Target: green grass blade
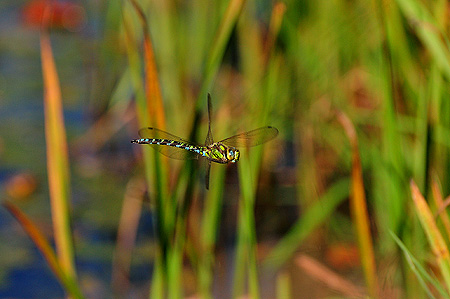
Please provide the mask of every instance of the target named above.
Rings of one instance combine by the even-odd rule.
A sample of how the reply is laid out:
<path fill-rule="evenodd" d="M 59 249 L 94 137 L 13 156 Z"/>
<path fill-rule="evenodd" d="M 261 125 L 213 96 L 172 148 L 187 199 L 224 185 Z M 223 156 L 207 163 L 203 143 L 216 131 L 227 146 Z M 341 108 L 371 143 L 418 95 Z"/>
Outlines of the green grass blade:
<path fill-rule="evenodd" d="M 410 19 L 418 36 L 432 54 L 437 64 L 449 80 L 450 76 L 450 53 L 445 43 L 442 39 L 440 30 L 433 18 L 427 9 L 420 1 L 414 0 L 396 0 L 399 6 L 406 17 Z"/>
<path fill-rule="evenodd" d="M 224 190 L 225 168 L 221 167 L 212 166 L 210 180 L 210 189 L 206 195 L 204 211 L 201 223 L 201 257 L 199 263 L 199 293 L 206 298 L 212 293 L 213 274 L 213 269 L 215 258 L 215 245 L 221 217 L 222 205 L 222 195 Z"/>
<path fill-rule="evenodd" d="M 251 167 L 251 157 L 248 157 L 248 151 L 242 151 L 244 158 L 240 159 L 238 167 L 241 190 L 241 196 L 239 201 L 238 224 L 238 236 L 233 283 L 233 298 L 238 297 L 243 295 L 245 283 L 245 277 L 248 277 L 249 295 L 252 298 L 259 298 L 259 292 L 256 255 L 256 237 L 254 212 L 255 188 L 256 186 L 254 169 L 260 167 Z M 259 155 L 261 157 L 261 150 Z"/>
<path fill-rule="evenodd" d="M 231 35 L 232 30 L 235 25 L 243 7 L 246 1 L 244 0 L 230 0 L 224 15 L 223 16 L 214 40 L 207 58 L 204 70 L 202 84 L 198 98 L 197 105 L 203 106 L 203 102 L 207 95 L 211 87 L 211 85 L 217 73 L 225 52 L 227 44 Z"/>
<path fill-rule="evenodd" d="M 156 226 L 156 233 L 158 237 L 159 247 L 159 251 L 156 255 L 155 267 L 153 271 L 154 275 L 150 295 L 154 294 L 164 296 L 168 282 L 167 269 L 167 245 L 174 233 L 173 229 L 175 225 L 175 207 L 168 198 L 168 193 L 166 181 L 167 175 L 159 154 L 148 147 L 142 148 L 143 154 L 146 178 L 150 200 L 155 206 L 156 219 L 158 219 Z M 153 56 L 148 53 L 151 51 L 151 46 L 148 42 L 148 37 L 143 37 L 146 42 L 145 58 L 143 62 L 140 56 L 139 43 L 139 30 L 143 29 L 133 27 L 134 17 L 137 12 L 142 21 L 141 25 L 146 23 L 141 10 L 137 9 L 135 4 L 131 8 L 128 1 L 125 2 L 122 16 L 126 48 L 131 80 L 135 92 L 136 104 L 136 110 L 140 127 L 151 126 L 155 119 L 152 108 L 154 103 L 148 102 L 159 96 L 154 94 L 148 95 L 149 92 L 157 93 L 158 85 L 152 80 L 157 80 L 156 70 L 152 66 L 154 63 Z M 146 91 L 144 81 L 151 79 L 150 86 Z M 143 79 L 141 76 L 145 69 L 147 77 Z M 147 33 L 147 28 L 143 28 L 144 34 Z M 165 118 L 159 117 L 161 123 Z"/>
<path fill-rule="evenodd" d="M 433 294 L 429 287 L 427 283 L 431 283 L 439 292 L 442 298 L 450 298 L 449 294 L 445 290 L 441 285 L 438 280 L 432 277 L 427 272 L 423 266 L 419 262 L 411 253 L 407 248 L 403 242 L 391 231 L 391 236 L 398 245 L 402 251 L 409 266 L 416 276 L 420 284 L 430 298 L 437 298 Z"/>
<path fill-rule="evenodd" d="M 324 195 L 322 195 L 315 204 L 308 209 L 293 226 L 286 236 L 281 240 L 271 252 L 264 262 L 264 266 L 275 268 L 278 268 L 294 255 L 295 252 L 308 235 L 312 233 L 313 230 L 326 221 L 335 210 L 349 195 L 349 189 L 350 183 L 348 179 L 343 179 L 330 186 Z"/>
<path fill-rule="evenodd" d="M 277 275 L 276 286 L 276 298 L 279 299 L 287 299 L 292 298 L 291 285 L 291 279 L 288 273 L 284 271 Z"/>

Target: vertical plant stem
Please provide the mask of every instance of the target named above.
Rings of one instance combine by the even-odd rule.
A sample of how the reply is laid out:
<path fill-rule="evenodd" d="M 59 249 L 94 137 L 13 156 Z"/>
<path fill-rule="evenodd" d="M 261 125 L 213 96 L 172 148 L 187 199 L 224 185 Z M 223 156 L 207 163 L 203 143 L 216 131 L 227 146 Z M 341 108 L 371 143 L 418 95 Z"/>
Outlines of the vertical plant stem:
<path fill-rule="evenodd" d="M 164 266 L 164 262 L 161 251 L 157 251 L 157 252 L 154 263 L 154 267 L 151 283 L 150 298 L 165 298 L 164 281 L 165 274 L 164 271 L 165 271 Z"/>
<path fill-rule="evenodd" d="M 200 263 L 200 291 L 204 296 L 210 288 L 212 279 L 213 261 L 214 261 L 213 250 L 215 239 L 215 235 L 217 231 L 218 219 L 220 211 L 219 206 L 221 202 L 220 197 L 222 196 L 224 180 L 225 168 L 218 170 L 213 170 L 211 189 L 209 192 L 207 202 L 214 207 L 214 212 L 206 211 L 202 223 L 207 226 L 202 243 L 202 247 L 205 252 Z M 245 0 L 230 0 L 221 21 L 210 50 L 208 54 L 203 73 L 202 85 L 197 100 L 197 107 L 202 106 L 212 83 L 217 73 L 228 43 L 232 31 L 237 21 L 241 11 L 245 3 Z"/>
<path fill-rule="evenodd" d="M 217 32 L 210 51 L 208 55 L 204 71 L 202 86 L 197 101 L 197 105 L 201 105 L 202 101 L 206 98 L 209 89 L 217 73 L 228 43 L 232 30 L 236 23 L 242 9 L 246 1 L 244 0 L 230 0 Z"/>
<path fill-rule="evenodd" d="M 181 216 L 176 219 L 179 220 L 176 225 L 173 245 L 168 249 L 168 262 L 167 269 L 168 273 L 167 290 L 168 298 L 181 298 L 183 294 L 183 278 L 183 259 L 184 247 L 186 236 L 186 228 L 184 219 Z"/>
<path fill-rule="evenodd" d="M 216 240 L 216 235 L 219 229 L 221 209 L 222 207 L 222 195 L 224 187 L 223 182 L 225 177 L 225 173 L 224 169 L 219 169 L 216 167 L 211 168 L 211 180 L 210 189 L 206 196 L 204 212 L 201 224 L 201 229 L 202 255 L 199 263 L 199 290 L 201 295 L 205 298 L 210 297 L 213 278 L 213 269 L 215 257 L 214 252 Z"/>
<path fill-rule="evenodd" d="M 281 271 L 281 272 L 277 274 L 276 283 L 276 298 L 279 299 L 288 299 L 292 298 L 291 285 L 291 281 L 290 274 L 286 271 Z"/>
<path fill-rule="evenodd" d="M 165 120 L 156 64 L 154 60 L 153 48 L 148 28 L 148 21 L 142 10 L 136 1 L 131 0 L 134 9 L 141 21 L 144 37 L 144 63 L 145 77 L 143 81 L 141 77 L 142 71 L 141 67 L 142 63 L 138 53 L 137 40 L 131 29 L 131 15 L 132 11 L 124 9 L 123 16 L 127 50 L 130 68 L 131 73 L 136 94 L 137 110 L 138 119 L 141 127 L 154 126 L 164 129 L 165 124 Z M 156 228 L 159 244 L 159 252 L 156 256 L 154 272 L 154 277 L 152 287 L 151 295 L 163 296 L 165 288 L 169 282 L 170 278 L 168 270 L 168 246 L 175 232 L 175 206 L 173 202 L 169 200 L 167 179 L 168 173 L 167 164 L 163 163 L 162 159 L 158 153 L 146 147 L 143 151 L 145 170 L 150 199 L 154 202 L 155 206 L 156 222 Z"/>
<path fill-rule="evenodd" d="M 239 204 L 238 233 L 238 243 L 236 256 L 233 289 L 233 293 L 234 297 L 243 295 L 244 279 L 246 273 L 248 277 L 249 294 L 251 298 L 259 298 L 259 291 L 257 270 L 256 247 L 256 238 L 254 212 L 254 202 L 256 189 L 256 185 L 254 180 L 256 176 L 252 173 L 254 168 L 250 166 L 251 163 L 245 150 L 243 156 L 248 158 L 241 159 L 238 167 L 241 184 L 241 195 Z"/>

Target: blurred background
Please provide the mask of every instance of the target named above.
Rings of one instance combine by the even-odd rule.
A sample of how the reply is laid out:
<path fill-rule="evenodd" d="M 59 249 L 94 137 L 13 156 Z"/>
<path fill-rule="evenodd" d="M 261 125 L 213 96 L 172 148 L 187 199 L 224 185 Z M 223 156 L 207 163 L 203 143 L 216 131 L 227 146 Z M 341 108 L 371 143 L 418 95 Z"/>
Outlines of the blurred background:
<path fill-rule="evenodd" d="M 163 297 L 218 298 L 403 298 L 449 298 L 450 268 L 448 249 L 450 225 L 446 209 L 449 186 L 450 109 L 449 94 L 450 67 L 448 1 L 407 0 L 385 1 L 370 0 L 198 1 L 131 0 L 115 1 L 6 1 L 0 1 L 0 192 L 0 298 L 59 298 L 69 294 L 75 298 L 159 298 Z M 256 147 L 241 149 L 241 161 L 232 165 L 212 164 L 209 190 L 205 190 L 206 161 L 168 159 L 147 145 L 130 144 L 142 127 L 154 127 L 203 145 L 208 130 L 207 93 L 212 95 L 212 132 L 215 141 L 264 126 L 275 126 L 280 132 L 275 139 Z"/>

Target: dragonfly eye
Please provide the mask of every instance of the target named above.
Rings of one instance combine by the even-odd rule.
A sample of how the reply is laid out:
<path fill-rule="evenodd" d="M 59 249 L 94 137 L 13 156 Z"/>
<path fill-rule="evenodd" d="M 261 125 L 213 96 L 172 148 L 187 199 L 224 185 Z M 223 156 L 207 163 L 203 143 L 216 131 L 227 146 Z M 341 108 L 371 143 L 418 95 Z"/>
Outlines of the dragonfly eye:
<path fill-rule="evenodd" d="M 234 162 L 237 162 L 239 160 L 240 154 L 239 150 L 236 149 L 234 152 Z"/>
<path fill-rule="evenodd" d="M 232 162 L 234 163 L 234 162 L 238 161 L 239 157 L 239 151 L 235 149 L 232 149 L 228 148 L 227 151 L 227 159 Z"/>

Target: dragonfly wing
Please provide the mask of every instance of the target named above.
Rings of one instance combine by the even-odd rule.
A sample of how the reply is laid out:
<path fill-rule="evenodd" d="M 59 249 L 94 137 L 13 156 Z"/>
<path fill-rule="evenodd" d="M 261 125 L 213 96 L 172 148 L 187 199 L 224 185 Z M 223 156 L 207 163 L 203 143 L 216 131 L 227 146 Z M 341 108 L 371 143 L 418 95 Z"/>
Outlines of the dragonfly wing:
<path fill-rule="evenodd" d="M 267 127 L 262 127 L 254 130 L 246 132 L 218 141 L 228 146 L 237 147 L 250 147 L 262 144 L 275 138 L 278 134 L 278 130 L 276 128 L 269 126 L 265 126 Z"/>
<path fill-rule="evenodd" d="M 194 144 L 175 135 L 165 132 L 165 131 L 150 127 L 146 127 L 148 128 L 143 128 L 138 131 L 139 135 L 141 138 L 145 138 L 154 139 L 152 138 L 159 139 L 164 139 L 173 140 L 190 144 Z"/>
<path fill-rule="evenodd" d="M 170 158 L 179 160 L 196 159 L 199 157 L 196 153 L 183 149 L 172 146 L 164 145 L 150 144 L 152 148 L 153 148 L 162 154 Z M 140 138 L 156 139 L 160 139 L 173 140 L 188 145 L 197 146 L 197 144 L 185 140 L 177 136 L 155 128 L 149 127 L 138 130 Z"/>
<path fill-rule="evenodd" d="M 198 159 L 198 154 L 197 154 L 193 152 L 178 148 L 169 146 L 153 145 L 150 146 L 162 154 L 172 159 L 181 160 L 185 160 Z"/>

